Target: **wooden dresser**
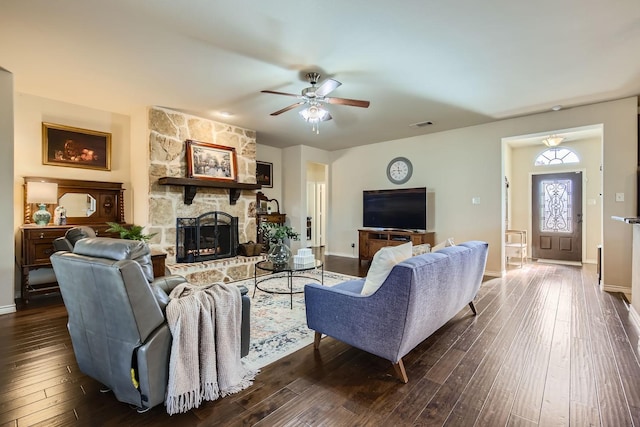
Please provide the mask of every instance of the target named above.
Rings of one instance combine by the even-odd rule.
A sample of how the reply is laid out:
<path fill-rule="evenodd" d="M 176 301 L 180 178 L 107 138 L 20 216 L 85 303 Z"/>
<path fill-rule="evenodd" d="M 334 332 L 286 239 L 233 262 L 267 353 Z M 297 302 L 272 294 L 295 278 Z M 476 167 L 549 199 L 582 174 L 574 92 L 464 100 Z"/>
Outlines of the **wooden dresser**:
<path fill-rule="evenodd" d="M 397 230 L 359 229 L 359 261 L 371 261 L 376 252 L 383 247 L 390 246 L 396 246 L 410 241 L 414 245 L 428 244 L 435 246 L 435 232 L 420 232 Z"/>
<path fill-rule="evenodd" d="M 30 281 L 30 277 L 33 271 L 45 268 L 50 269 L 51 265 L 49 258 L 54 251 L 53 242 L 56 238 L 63 236 L 69 228 L 79 225 L 84 225 L 92 227 L 98 236 L 109 237 L 119 237 L 118 233 L 107 233 L 108 226 L 105 222 L 115 222 L 124 224 L 124 208 L 122 183 L 58 179 L 38 177 L 25 177 L 24 208 L 24 225 L 20 227 L 21 243 L 21 286 L 22 300 L 26 303 L 31 295 L 44 294 L 58 291 L 58 286 L 52 271 L 48 271 L 37 280 Z M 32 223 L 32 212 L 37 209 L 37 205 L 27 203 L 26 190 L 26 183 L 34 181 L 53 182 L 58 184 L 58 198 L 59 204 L 67 208 L 67 225 L 56 225 L 38 226 Z M 57 205 L 48 205 L 47 207 L 53 218 L 53 211 Z"/>

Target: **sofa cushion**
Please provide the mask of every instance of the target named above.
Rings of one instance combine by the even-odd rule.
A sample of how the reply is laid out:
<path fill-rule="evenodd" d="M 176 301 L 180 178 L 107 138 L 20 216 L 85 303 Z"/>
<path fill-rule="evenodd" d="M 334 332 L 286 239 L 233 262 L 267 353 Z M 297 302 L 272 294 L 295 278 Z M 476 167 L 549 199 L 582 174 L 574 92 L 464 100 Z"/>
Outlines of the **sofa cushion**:
<path fill-rule="evenodd" d="M 361 294 L 368 295 L 374 294 L 384 282 L 391 271 L 396 264 L 412 257 L 412 243 L 409 242 L 404 244 L 396 246 L 389 246 L 381 248 L 373 257 Z"/>

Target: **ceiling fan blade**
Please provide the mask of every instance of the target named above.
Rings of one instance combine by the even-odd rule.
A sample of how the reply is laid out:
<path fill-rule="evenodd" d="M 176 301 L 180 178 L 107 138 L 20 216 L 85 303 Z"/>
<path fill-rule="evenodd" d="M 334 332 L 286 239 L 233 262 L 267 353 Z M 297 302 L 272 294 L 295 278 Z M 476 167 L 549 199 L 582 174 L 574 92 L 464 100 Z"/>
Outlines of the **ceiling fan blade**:
<path fill-rule="evenodd" d="M 263 90 L 260 92 L 265 93 L 281 95 L 296 97 L 300 97 L 300 95 L 293 94 L 276 91 L 267 90 Z"/>
<path fill-rule="evenodd" d="M 334 104 L 354 106 L 358 107 L 367 108 L 369 107 L 370 103 L 369 101 L 351 99 L 343 98 L 325 98 L 324 101 L 330 104 Z"/>
<path fill-rule="evenodd" d="M 316 88 L 315 92 L 316 96 L 323 97 L 327 95 L 342 84 L 338 81 L 333 79 L 328 79 L 321 84 L 321 85 Z"/>
<path fill-rule="evenodd" d="M 293 109 L 305 103 L 305 101 L 300 101 L 300 102 L 290 105 L 282 109 L 277 111 L 270 114 L 272 116 L 276 116 L 283 113 Z"/>

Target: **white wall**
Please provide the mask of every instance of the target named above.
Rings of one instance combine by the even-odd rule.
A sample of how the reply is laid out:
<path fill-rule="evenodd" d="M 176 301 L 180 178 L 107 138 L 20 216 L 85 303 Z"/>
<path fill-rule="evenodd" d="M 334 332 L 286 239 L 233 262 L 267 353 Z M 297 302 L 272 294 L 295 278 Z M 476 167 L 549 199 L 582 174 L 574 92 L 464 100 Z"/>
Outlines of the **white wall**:
<path fill-rule="evenodd" d="M 14 115 L 13 107 L 14 98 L 13 75 L 8 71 L 0 67 L 0 149 L 2 153 L 0 160 L 0 200 L 3 200 L 0 204 L 0 241 L 4 243 L 0 247 L 0 315 L 15 311 L 14 293 L 15 279 L 15 251 L 13 242 L 16 231 L 14 227 L 14 210 L 12 204 L 14 197 Z"/>
<path fill-rule="evenodd" d="M 511 182 L 512 218 L 511 228 L 528 230 L 528 236 L 532 237 L 531 212 L 531 175 L 555 172 L 564 172 L 584 169 L 583 178 L 583 214 L 584 232 L 582 236 L 583 242 L 583 262 L 595 263 L 597 256 L 597 245 L 601 244 L 601 227 L 602 215 L 600 167 L 601 161 L 601 138 L 596 138 L 563 143 L 562 146 L 572 150 L 577 154 L 581 161 L 576 164 L 541 166 L 534 166 L 535 158 L 548 148 L 541 144 L 534 146 L 514 147 L 512 151 L 512 170 L 514 171 Z M 593 200 L 593 204 L 589 204 L 589 200 Z"/>
<path fill-rule="evenodd" d="M 457 241 L 476 239 L 487 241 L 490 246 L 487 270 L 491 273 L 500 273 L 502 263 L 501 244 L 504 225 L 503 212 L 504 176 L 502 138 L 598 124 L 603 124 L 603 219 L 603 281 L 606 286 L 631 290 L 631 226 L 608 219 L 613 215 L 636 216 L 637 97 L 522 117 L 438 133 L 368 145 L 330 153 L 331 162 L 329 199 L 328 252 L 335 255 L 351 256 L 351 243 L 358 243 L 357 231 L 362 225 L 362 189 L 373 189 L 427 186 L 436 192 L 436 241 L 452 236 Z M 386 179 L 386 164 L 396 156 L 407 156 L 414 164 L 413 177 L 403 186 L 395 186 Z M 625 192 L 625 203 L 615 203 L 615 192 Z M 471 197 L 481 197 L 480 205 L 471 205 Z"/>

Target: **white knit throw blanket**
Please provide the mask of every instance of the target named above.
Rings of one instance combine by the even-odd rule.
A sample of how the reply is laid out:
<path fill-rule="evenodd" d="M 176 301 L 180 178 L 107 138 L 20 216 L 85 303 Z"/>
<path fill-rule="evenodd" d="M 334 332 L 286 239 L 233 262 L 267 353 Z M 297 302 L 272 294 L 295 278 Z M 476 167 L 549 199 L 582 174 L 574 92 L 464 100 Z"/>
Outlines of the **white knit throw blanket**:
<path fill-rule="evenodd" d="M 246 369 L 242 363 L 240 355 L 241 319 L 242 312 L 240 291 L 236 285 L 219 283 L 206 286 L 199 286 L 186 283 L 176 286 L 170 294 L 170 301 L 166 308 L 167 321 L 173 338 L 170 357 L 169 378 L 165 403 L 167 411 L 170 415 L 187 411 L 200 405 L 205 400 L 213 400 L 242 390 L 251 385 L 257 372 Z"/>

